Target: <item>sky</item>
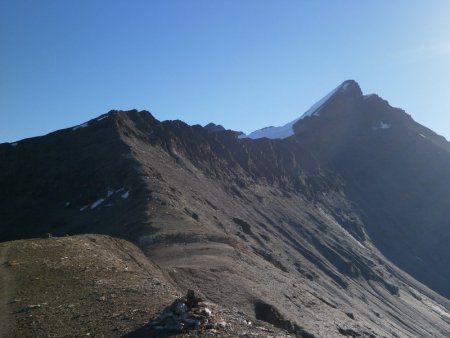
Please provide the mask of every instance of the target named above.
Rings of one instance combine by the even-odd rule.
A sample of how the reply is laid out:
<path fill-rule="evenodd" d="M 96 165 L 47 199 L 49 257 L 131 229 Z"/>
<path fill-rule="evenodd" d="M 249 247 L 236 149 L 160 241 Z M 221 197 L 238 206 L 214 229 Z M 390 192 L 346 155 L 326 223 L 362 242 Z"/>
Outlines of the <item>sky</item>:
<path fill-rule="evenodd" d="M 319 99 L 345 80 L 354 79 L 359 83 L 364 93 L 377 93 L 394 106 L 405 109 L 415 120 L 450 139 L 450 1 L 388 0 L 282 0 L 162 0 L 158 1 L 78 0 L 0 0 L 0 142 L 11 142 L 80 124 L 113 109 L 130 109 L 149 110 L 158 120 L 179 119 L 191 124 L 217 123 L 231 129 L 247 132 L 267 126 L 279 126 L 297 118 Z"/>

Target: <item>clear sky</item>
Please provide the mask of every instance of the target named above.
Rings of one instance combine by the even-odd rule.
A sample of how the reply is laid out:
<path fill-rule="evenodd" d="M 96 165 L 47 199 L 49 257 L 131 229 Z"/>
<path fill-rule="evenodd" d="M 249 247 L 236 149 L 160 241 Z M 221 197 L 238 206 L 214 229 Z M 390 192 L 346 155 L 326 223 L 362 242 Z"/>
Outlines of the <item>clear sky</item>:
<path fill-rule="evenodd" d="M 232 129 L 248 132 L 269 125 L 282 125 L 298 117 L 315 102 L 346 79 L 356 79 L 365 93 L 377 93 L 395 106 L 403 108 L 416 120 L 450 139 L 450 1 L 388 0 L 341 0 L 337 1 L 289 0 L 164 0 L 156 1 L 29 0 L 0 0 L 0 143 L 43 134 L 81 123 L 113 109 L 147 109 L 159 120 L 180 119 L 190 124 L 205 124 L 211 121 Z"/>

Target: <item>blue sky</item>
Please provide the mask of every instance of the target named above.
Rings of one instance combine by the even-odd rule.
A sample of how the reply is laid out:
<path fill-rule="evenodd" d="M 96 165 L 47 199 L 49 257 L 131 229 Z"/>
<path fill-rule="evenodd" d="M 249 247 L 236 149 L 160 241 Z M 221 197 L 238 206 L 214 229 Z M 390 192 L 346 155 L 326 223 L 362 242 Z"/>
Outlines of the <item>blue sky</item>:
<path fill-rule="evenodd" d="M 212 121 L 228 128 L 247 132 L 269 125 L 282 125 L 298 117 L 315 102 L 346 79 L 356 79 L 365 93 L 377 93 L 395 106 L 405 109 L 416 120 L 450 139 L 450 1 L 352 0 L 329 1 L 221 0 L 101 1 L 81 0 L 73 1 L 1 0 L 0 5 L 0 142 L 9 142 L 81 123 L 113 109 L 147 109 L 158 119 L 180 119 L 190 124 L 205 124 Z"/>

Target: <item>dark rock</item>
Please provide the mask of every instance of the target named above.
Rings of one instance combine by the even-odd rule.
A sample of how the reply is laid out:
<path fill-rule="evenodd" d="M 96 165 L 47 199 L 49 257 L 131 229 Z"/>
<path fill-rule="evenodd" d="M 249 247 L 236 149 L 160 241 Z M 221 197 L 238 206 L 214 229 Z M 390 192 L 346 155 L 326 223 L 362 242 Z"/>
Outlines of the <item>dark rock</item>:
<path fill-rule="evenodd" d="M 361 335 L 361 334 L 352 329 L 349 329 L 339 328 L 338 331 L 341 335 L 352 337 L 354 338 L 362 336 Z"/>
<path fill-rule="evenodd" d="M 297 336 L 307 338 L 314 338 L 315 336 L 296 324 L 289 320 L 286 320 L 281 314 L 275 307 L 271 305 L 261 301 L 257 301 L 254 305 L 256 319 L 258 319 L 266 322 L 272 324 L 277 327 L 285 330 L 291 333 L 295 333 Z"/>
<path fill-rule="evenodd" d="M 345 314 L 350 318 L 354 320 L 355 318 L 353 313 L 351 312 L 346 312 Z"/>
<path fill-rule="evenodd" d="M 189 309 L 191 309 L 197 307 L 199 302 L 203 300 L 202 299 L 196 295 L 194 291 L 192 290 L 188 290 L 186 298 L 186 304 Z"/>

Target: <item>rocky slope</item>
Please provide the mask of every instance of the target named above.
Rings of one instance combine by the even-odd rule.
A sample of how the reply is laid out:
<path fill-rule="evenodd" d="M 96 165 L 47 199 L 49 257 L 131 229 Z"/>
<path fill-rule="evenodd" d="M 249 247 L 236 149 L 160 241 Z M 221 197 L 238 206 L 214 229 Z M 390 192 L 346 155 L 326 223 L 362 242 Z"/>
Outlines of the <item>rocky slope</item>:
<path fill-rule="evenodd" d="M 0 243 L 0 310 L 1 322 L 0 337 L 78 337 L 85 336 L 108 337 L 168 337 L 163 327 L 155 328 L 149 325 L 149 321 L 160 317 L 170 300 L 183 301 L 180 291 L 170 278 L 156 265 L 143 255 L 137 247 L 126 241 L 98 235 L 84 235 L 67 237 L 16 241 Z M 271 334 L 288 337 L 287 332 L 269 326 L 263 322 L 257 322 L 248 326 L 248 317 L 225 309 L 215 304 L 209 303 L 203 309 L 208 312 L 206 318 L 210 327 L 206 330 L 206 324 L 199 325 L 200 336 L 233 337 L 248 333 L 256 335 Z M 170 336 L 176 337 L 186 336 L 172 331 Z M 207 331 L 207 335 L 201 331 Z"/>
<path fill-rule="evenodd" d="M 450 269 L 447 263 L 450 259 L 450 251 L 447 246 L 450 234 L 449 228 L 450 188 L 450 144 L 441 136 L 417 123 L 401 109 L 390 107 L 388 102 L 375 95 L 363 96 L 357 83 L 349 80 L 346 90 L 336 94 L 321 111 L 319 118 L 309 118 L 296 125 L 297 141 L 315 153 L 317 159 L 342 177 L 346 183 L 345 190 L 346 196 L 360 208 L 364 227 L 379 250 L 401 268 L 446 297 L 450 298 Z"/>
<path fill-rule="evenodd" d="M 238 139 L 238 133 L 215 126 L 190 126 L 180 121 L 159 122 L 146 111 L 111 112 L 80 126 L 12 144 L 0 144 L 0 239 L 4 241 L 53 234 L 102 233 L 133 241 L 174 282 L 182 294 L 188 289 L 197 290 L 209 301 L 237 313 L 272 324 L 297 336 L 438 337 L 450 335 L 450 303 L 440 295 L 448 296 L 446 257 L 450 251 L 445 247 L 448 192 L 446 193 L 448 150 L 447 142 L 377 96 L 363 96 L 357 83 L 350 81 L 340 86 L 313 112 L 292 124 L 292 135 L 283 139 Z M 168 306 L 174 299 L 165 299 Z"/>
<path fill-rule="evenodd" d="M 80 336 L 93 335 L 118 336 L 141 326 L 148 320 L 149 315 L 159 312 L 167 299 L 176 296 L 177 289 L 165 276 L 157 266 L 149 261 L 135 246 L 128 242 L 103 236 L 88 235 L 68 237 L 6 242 L 0 244 L 2 289 L 0 296 L 3 316 L 0 337 Z"/>

